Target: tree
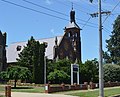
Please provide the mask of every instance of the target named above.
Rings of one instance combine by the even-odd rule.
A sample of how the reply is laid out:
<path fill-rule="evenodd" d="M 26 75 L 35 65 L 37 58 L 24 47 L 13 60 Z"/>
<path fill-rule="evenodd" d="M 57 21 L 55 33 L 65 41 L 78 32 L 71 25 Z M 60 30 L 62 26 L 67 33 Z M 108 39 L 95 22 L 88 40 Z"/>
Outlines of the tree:
<path fill-rule="evenodd" d="M 40 45 L 39 41 L 36 41 L 32 36 L 30 40 L 29 39 L 27 44 L 19 55 L 19 59 L 17 59 L 18 61 L 18 65 L 23 66 L 29 68 L 30 72 L 31 70 L 33 82 L 38 83 L 42 83 L 43 85 L 44 81 L 44 72 L 43 74 L 44 70 L 44 59 L 45 53 L 46 43 L 41 43 Z"/>
<path fill-rule="evenodd" d="M 94 82 L 98 82 L 98 62 L 95 58 L 94 60 L 87 60 L 84 64 L 80 64 L 80 73 L 81 83 L 86 82 L 90 82 L 90 81 Z"/>
<path fill-rule="evenodd" d="M 112 62 L 114 62 L 116 64 L 120 64 L 120 14 L 115 21 L 113 25 L 113 29 L 112 34 L 110 37 L 110 39 L 106 40 L 108 52 L 110 53 L 110 58 L 111 56 Z"/>
<path fill-rule="evenodd" d="M 104 63 L 112 63 L 112 60 L 109 53 L 106 51 L 105 53 L 103 50 L 103 59 Z"/>
<path fill-rule="evenodd" d="M 27 69 L 29 68 L 17 66 L 10 66 L 12 67 L 8 67 L 7 70 L 0 73 L 0 78 L 3 79 L 10 80 L 14 80 L 15 81 L 14 86 L 16 89 L 16 84 L 17 80 L 21 79 L 22 80 L 30 79 L 31 78 L 31 74 L 30 70 Z"/>
<path fill-rule="evenodd" d="M 104 79 L 106 82 L 111 81 L 111 82 L 120 81 L 120 66 L 119 65 L 111 64 L 105 64 L 103 68 L 104 70 Z"/>
<path fill-rule="evenodd" d="M 54 70 L 54 72 L 50 72 L 48 76 L 48 80 L 52 82 L 53 83 L 61 83 L 63 82 L 66 83 L 64 82 L 70 79 L 70 77 L 67 73 L 62 70 Z"/>
<path fill-rule="evenodd" d="M 59 60 L 56 62 L 48 62 L 47 65 L 47 73 L 48 77 L 47 75 L 48 81 L 49 81 L 53 82 L 54 80 L 54 76 L 56 72 L 59 76 L 55 78 L 57 78 L 55 81 L 55 83 L 65 82 L 66 83 L 70 83 L 70 77 L 69 77 L 71 73 L 71 61 L 67 59 L 62 59 L 64 60 Z M 61 79 L 61 75 L 63 77 L 67 77 L 62 79 Z"/>

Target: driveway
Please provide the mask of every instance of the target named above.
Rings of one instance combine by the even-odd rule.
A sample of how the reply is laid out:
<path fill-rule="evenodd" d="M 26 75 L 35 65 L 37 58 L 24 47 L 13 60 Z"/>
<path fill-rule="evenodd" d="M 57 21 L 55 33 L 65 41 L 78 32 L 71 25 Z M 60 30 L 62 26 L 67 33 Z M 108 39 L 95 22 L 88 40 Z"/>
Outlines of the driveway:
<path fill-rule="evenodd" d="M 12 92 L 11 96 L 12 94 L 12 97 L 76 97 L 78 96 L 73 96 L 60 94 L 52 94 L 38 93 L 30 93 L 16 92 Z"/>

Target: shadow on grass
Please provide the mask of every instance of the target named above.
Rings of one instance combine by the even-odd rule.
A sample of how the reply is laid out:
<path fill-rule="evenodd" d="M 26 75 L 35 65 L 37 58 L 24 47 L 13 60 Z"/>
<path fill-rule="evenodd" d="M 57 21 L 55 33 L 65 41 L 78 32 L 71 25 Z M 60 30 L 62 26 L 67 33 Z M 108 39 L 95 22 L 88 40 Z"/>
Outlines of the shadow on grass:
<path fill-rule="evenodd" d="M 33 87 L 12 87 L 12 89 L 33 89 Z"/>

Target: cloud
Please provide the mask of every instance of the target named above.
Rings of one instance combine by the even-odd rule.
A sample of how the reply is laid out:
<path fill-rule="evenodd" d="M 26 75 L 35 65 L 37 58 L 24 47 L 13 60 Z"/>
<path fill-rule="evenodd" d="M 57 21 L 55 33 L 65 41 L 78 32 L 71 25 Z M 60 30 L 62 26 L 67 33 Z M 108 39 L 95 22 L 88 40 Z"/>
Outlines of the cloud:
<path fill-rule="evenodd" d="M 45 0 L 45 3 L 49 5 L 53 4 L 52 3 L 51 0 Z"/>
<path fill-rule="evenodd" d="M 55 34 L 54 29 L 52 29 L 49 31 L 53 34 Z"/>

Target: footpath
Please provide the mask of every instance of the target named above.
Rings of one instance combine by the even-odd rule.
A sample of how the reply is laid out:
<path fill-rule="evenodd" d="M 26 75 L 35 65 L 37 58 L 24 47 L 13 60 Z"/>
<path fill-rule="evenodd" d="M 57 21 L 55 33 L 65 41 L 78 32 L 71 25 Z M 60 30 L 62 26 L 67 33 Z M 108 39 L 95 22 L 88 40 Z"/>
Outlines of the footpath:
<path fill-rule="evenodd" d="M 16 92 L 12 92 L 11 94 L 12 96 L 10 97 L 76 97 L 78 96 L 73 96 L 60 94 L 52 94 L 38 93 L 30 93 Z"/>

